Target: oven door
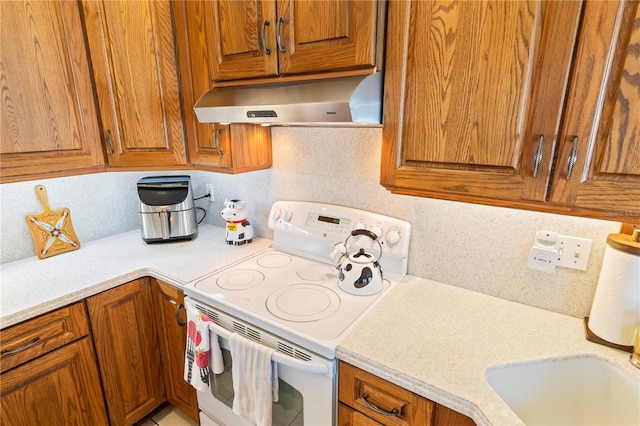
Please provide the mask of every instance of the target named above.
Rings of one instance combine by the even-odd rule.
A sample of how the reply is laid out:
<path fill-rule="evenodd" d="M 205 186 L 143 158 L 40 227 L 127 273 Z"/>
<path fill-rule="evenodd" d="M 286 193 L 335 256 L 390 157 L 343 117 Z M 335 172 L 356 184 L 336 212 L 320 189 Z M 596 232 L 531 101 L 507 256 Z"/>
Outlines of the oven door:
<path fill-rule="evenodd" d="M 277 364 L 279 383 L 279 395 L 278 402 L 274 402 L 272 408 L 272 425 L 335 425 L 337 420 L 336 399 L 336 360 L 329 360 L 286 342 L 281 342 L 277 337 L 234 319 L 233 330 L 250 330 L 248 334 L 255 336 L 256 331 L 267 342 L 272 342 L 275 338 L 278 344 L 266 344 L 271 347 L 279 347 L 286 346 L 285 352 L 301 354 L 304 359 L 298 359 L 280 352 L 275 353 L 273 359 Z M 233 395 L 232 362 L 228 341 L 229 331 L 214 323 L 211 327 L 211 339 L 217 338 L 221 347 L 224 364 L 224 371 L 217 375 L 210 372 L 210 387 L 208 391 L 198 393 L 198 405 L 201 412 L 200 417 L 201 425 L 249 425 L 254 424 L 232 412 Z M 206 314 L 216 317 L 219 313 L 212 314 L 208 307 Z"/>

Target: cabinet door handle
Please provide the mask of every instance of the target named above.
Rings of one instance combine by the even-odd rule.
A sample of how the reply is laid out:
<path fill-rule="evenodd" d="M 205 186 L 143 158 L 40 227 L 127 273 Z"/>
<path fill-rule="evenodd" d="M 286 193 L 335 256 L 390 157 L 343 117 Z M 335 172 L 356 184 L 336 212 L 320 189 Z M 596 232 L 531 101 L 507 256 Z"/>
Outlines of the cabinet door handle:
<path fill-rule="evenodd" d="M 537 178 L 541 161 L 542 161 L 543 155 L 543 148 L 545 139 L 545 135 L 540 135 L 538 146 L 534 160 L 534 165 L 533 178 Z"/>
<path fill-rule="evenodd" d="M 281 16 L 278 19 L 276 26 L 277 46 L 279 51 L 283 53 L 287 52 L 286 51 L 286 48 L 282 45 L 281 38 L 281 24 L 285 22 L 285 18 Z"/>
<path fill-rule="evenodd" d="M 270 26 L 270 21 L 266 19 L 263 23 L 261 31 L 261 35 L 262 41 L 263 50 L 266 55 L 270 55 L 271 52 L 269 48 L 267 47 L 266 42 L 265 32 L 266 26 Z"/>
<path fill-rule="evenodd" d="M 576 162 L 577 160 L 577 150 L 579 142 L 579 138 L 580 137 L 576 136 L 573 138 L 573 142 L 571 150 L 568 161 L 568 164 L 566 180 L 568 181 L 571 179 L 573 170 Z"/>
<path fill-rule="evenodd" d="M 106 135 L 106 143 L 109 151 L 112 156 L 115 152 L 113 147 L 112 140 L 111 131 L 109 130 L 107 130 Z"/>
<path fill-rule="evenodd" d="M 185 326 L 186 324 L 186 322 L 185 321 L 181 321 L 180 318 L 179 314 L 181 310 L 185 310 L 185 308 L 183 304 L 178 304 L 175 311 L 175 315 L 176 323 L 181 327 Z"/>
<path fill-rule="evenodd" d="M 387 416 L 397 416 L 398 412 L 400 411 L 396 408 L 391 409 L 393 410 L 388 411 L 380 408 L 368 401 L 369 394 L 365 393 L 361 396 L 364 403 L 365 403 L 367 407 L 379 414 Z"/>
<path fill-rule="evenodd" d="M 23 351 L 35 345 L 40 341 L 40 337 L 36 337 L 24 345 L 12 350 L 2 350 L 0 353 L 2 355 L 9 355 L 18 353 Z"/>
<path fill-rule="evenodd" d="M 220 148 L 220 143 L 219 136 L 223 131 L 224 130 L 220 129 L 216 131 L 214 137 L 214 145 L 213 150 L 219 154 L 220 156 L 224 155 L 224 153 Z"/>

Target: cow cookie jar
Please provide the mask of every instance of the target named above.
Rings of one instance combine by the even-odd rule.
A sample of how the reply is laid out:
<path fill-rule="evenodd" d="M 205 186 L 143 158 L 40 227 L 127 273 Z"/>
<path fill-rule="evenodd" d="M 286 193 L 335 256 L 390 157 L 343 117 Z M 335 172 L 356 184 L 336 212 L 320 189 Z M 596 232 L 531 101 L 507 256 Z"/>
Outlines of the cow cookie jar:
<path fill-rule="evenodd" d="M 226 242 L 230 245 L 240 245 L 252 242 L 253 235 L 253 231 L 252 227 L 247 219 L 248 215 L 248 208 L 247 203 L 241 200 L 233 199 L 231 200 L 225 200 L 224 204 L 225 208 L 221 212 L 221 216 L 226 222 Z"/>

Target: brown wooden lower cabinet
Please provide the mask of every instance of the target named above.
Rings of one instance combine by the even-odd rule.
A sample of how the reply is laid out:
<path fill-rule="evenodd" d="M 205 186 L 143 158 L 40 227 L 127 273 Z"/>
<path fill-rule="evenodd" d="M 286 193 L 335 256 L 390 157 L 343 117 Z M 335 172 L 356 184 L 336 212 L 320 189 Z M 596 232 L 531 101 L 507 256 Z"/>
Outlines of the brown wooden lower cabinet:
<path fill-rule="evenodd" d="M 184 296 L 182 291 L 166 283 L 150 278 L 142 278 L 106 291 L 76 303 L 5 329 L 0 334 L 0 379 L 1 423 L 9 425 L 132 425 L 142 420 L 167 401 L 198 423 L 198 412 L 196 392 L 182 377 L 187 328 L 177 323 L 187 319 L 183 308 Z"/>
<path fill-rule="evenodd" d="M 196 422 L 198 422 L 198 416 L 197 395 L 195 389 L 183 379 L 185 349 L 186 343 L 186 313 L 184 309 L 184 294 L 181 290 L 161 281 L 152 279 L 152 290 L 156 314 L 155 316 L 158 332 L 166 396 L 168 402 Z"/>
<path fill-rule="evenodd" d="M 0 337 L 2 374 L 0 378 L 0 422 L 5 425 L 107 425 L 108 421 L 94 349 L 89 332 L 88 321 L 84 303 L 80 302 L 2 330 Z"/>
<path fill-rule="evenodd" d="M 118 425 L 132 425 L 144 418 L 165 401 L 165 394 L 162 367 L 149 278 L 143 278 L 122 285 L 86 299 L 107 406 L 111 424 Z"/>
<path fill-rule="evenodd" d="M 368 426 L 372 425 L 415 426 L 470 426 L 475 424 L 472 419 L 462 414 L 424 398 L 390 382 L 344 362 L 340 362 L 339 369 L 339 398 L 338 421 L 339 426 Z"/>

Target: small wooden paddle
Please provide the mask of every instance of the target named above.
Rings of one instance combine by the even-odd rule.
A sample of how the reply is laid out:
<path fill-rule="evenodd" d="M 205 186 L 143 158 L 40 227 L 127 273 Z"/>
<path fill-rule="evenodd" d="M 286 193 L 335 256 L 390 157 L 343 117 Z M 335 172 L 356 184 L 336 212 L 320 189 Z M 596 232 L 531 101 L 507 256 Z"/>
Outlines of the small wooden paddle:
<path fill-rule="evenodd" d="M 53 210 L 49 207 L 46 189 L 42 184 L 35 186 L 35 192 L 43 208 L 41 212 L 37 214 L 31 214 L 24 216 L 34 241 L 36 254 L 41 259 L 74 250 L 76 250 L 81 246 L 73 228 L 69 208 L 64 208 L 57 210 Z"/>

